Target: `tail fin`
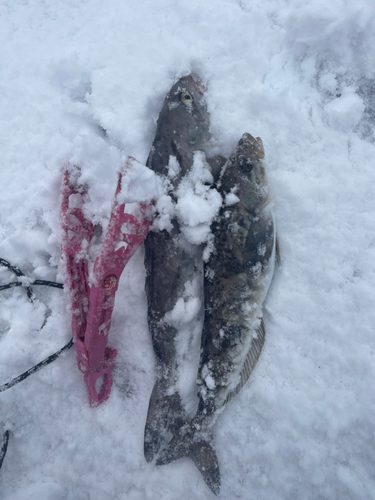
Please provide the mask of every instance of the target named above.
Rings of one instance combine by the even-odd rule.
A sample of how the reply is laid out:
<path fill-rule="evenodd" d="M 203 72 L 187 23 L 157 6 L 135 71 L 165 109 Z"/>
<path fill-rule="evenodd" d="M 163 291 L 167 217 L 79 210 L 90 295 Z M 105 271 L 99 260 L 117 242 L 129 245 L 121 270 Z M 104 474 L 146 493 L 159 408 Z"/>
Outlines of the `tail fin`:
<path fill-rule="evenodd" d="M 185 414 L 178 392 L 171 395 L 167 394 L 167 390 L 169 386 L 165 380 L 157 380 L 154 386 L 150 399 L 147 418 L 145 427 L 144 440 L 144 454 L 147 462 L 151 462 L 164 444 L 171 438 L 171 434 L 176 434 L 186 419 Z"/>
<path fill-rule="evenodd" d="M 161 451 L 157 460 L 156 465 L 164 465 L 185 456 L 190 457 L 202 475 L 207 485 L 215 495 L 219 495 L 221 483 L 219 465 L 214 445 L 212 440 L 212 436 L 205 433 L 201 435 L 196 435 L 192 432 L 188 432 L 183 435 L 178 435 L 173 438 L 165 449 Z"/>

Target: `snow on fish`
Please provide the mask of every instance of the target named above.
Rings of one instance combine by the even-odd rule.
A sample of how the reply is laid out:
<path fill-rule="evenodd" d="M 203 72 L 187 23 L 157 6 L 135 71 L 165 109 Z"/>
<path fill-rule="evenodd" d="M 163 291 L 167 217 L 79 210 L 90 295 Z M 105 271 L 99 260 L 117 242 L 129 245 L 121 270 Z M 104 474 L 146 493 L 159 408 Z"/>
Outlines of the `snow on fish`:
<path fill-rule="evenodd" d="M 264 152 L 260 138 L 255 139 L 249 134 L 244 134 L 231 157 L 223 168 L 218 184 L 225 201 L 212 227 L 215 249 L 205 266 L 204 292 L 205 298 L 205 315 L 201 343 L 201 353 L 197 379 L 199 404 L 195 417 L 189 422 L 182 425 L 169 444 L 160 453 L 156 463 L 161 466 L 184 456 L 189 456 L 200 471 L 211 490 L 217 495 L 220 490 L 220 474 L 218 461 L 212 439 L 212 428 L 218 415 L 230 400 L 239 393 L 255 367 L 265 340 L 265 331 L 262 315 L 262 307 L 273 276 L 276 252 L 276 238 L 275 225 L 271 207 L 271 197 L 263 162 Z"/>
<path fill-rule="evenodd" d="M 189 391 L 185 383 L 186 379 L 183 367 L 183 357 L 186 365 L 196 371 L 199 357 L 199 341 L 203 320 L 203 258 L 204 244 L 208 239 L 211 221 L 217 214 L 222 202 L 221 197 L 217 191 L 211 188 L 213 177 L 206 158 L 212 146 L 209 128 L 209 116 L 204 98 L 205 87 L 197 75 L 191 74 L 180 79 L 173 85 L 166 97 L 158 119 L 156 132 L 147 163 L 148 167 L 161 177 L 164 187 L 164 195 L 157 200 L 156 207 L 158 214 L 153 231 L 148 236 L 145 242 L 146 290 L 148 304 L 148 322 L 157 363 L 156 381 L 151 395 L 144 435 L 144 450 L 146 461 L 151 462 L 160 449 L 187 420 L 183 394 Z M 189 348 L 196 343 L 197 361 L 189 360 Z M 221 158 L 210 158 L 217 171 Z M 193 370 L 191 379 L 194 387 L 196 377 Z M 186 345 L 185 354 L 181 352 Z"/>

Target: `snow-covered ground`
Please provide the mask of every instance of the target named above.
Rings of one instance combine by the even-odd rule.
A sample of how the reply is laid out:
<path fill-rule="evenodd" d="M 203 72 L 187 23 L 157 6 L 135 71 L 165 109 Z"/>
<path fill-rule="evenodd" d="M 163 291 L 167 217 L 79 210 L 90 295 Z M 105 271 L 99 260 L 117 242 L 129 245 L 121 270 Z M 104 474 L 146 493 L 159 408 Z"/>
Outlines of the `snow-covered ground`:
<path fill-rule="evenodd" d="M 59 220 L 58 216 L 62 165 L 69 161 L 81 165 L 83 177 L 90 187 L 92 221 L 107 226 L 119 168 L 127 154 L 146 162 L 164 95 L 178 78 L 194 69 L 206 79 L 212 132 L 227 155 L 244 132 L 263 138 L 267 167 L 272 188 L 282 256 L 282 268 L 277 272 L 266 306 L 266 343 L 258 365 L 244 389 L 219 417 L 215 429 L 215 440 L 221 468 L 221 498 L 251 500 L 321 499 L 368 500 L 375 498 L 375 392 L 374 298 L 375 280 L 375 3 L 371 0 L 307 0 L 124 1 L 118 0 L 0 0 L 0 256 L 21 268 L 29 278 L 61 281 Z M 126 267 L 117 296 L 109 342 L 118 352 L 111 397 L 103 406 L 90 409 L 82 376 L 77 370 L 73 351 L 0 396 L 0 430 L 11 430 L 8 452 L 0 473 L 0 498 L 6 500 L 73 500 L 214 499 L 193 463 L 187 458 L 159 468 L 143 458 L 143 430 L 156 367 L 146 320 L 143 255 L 141 248 Z M 39 300 L 32 306 L 20 288 L 0 293 L 0 385 L 62 347 L 71 336 L 66 300 L 61 290 L 34 288 Z M 0 269 L 1 283 L 15 280 L 7 270 Z M 46 312 L 49 320 L 40 331 Z"/>

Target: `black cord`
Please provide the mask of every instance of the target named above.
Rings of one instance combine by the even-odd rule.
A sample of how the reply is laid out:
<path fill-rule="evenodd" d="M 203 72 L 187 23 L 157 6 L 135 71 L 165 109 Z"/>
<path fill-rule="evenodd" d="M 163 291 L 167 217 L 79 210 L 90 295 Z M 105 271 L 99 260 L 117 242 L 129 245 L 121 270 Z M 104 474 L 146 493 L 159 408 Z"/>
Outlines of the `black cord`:
<path fill-rule="evenodd" d="M 36 280 L 30 284 L 33 285 L 37 285 L 48 286 L 56 288 L 63 289 L 64 287 L 64 285 L 60 283 L 50 281 L 40 280 Z"/>
<path fill-rule="evenodd" d="M 60 283 L 50 281 L 40 280 L 34 280 L 36 281 L 30 283 L 30 285 L 37 285 L 48 286 L 56 288 L 63 289 L 64 285 Z M 23 283 L 19 282 L 11 282 L 9 283 L 4 285 L 0 285 L 0 291 L 7 289 L 13 288 L 15 287 L 24 286 Z M 32 290 L 30 286 L 26 287 L 25 286 L 26 290 L 29 288 Z M 33 297 L 34 299 L 34 294 Z"/>
<path fill-rule="evenodd" d="M 24 380 L 44 367 L 51 363 L 66 351 L 72 347 L 73 343 L 73 337 L 65 346 L 55 353 L 49 356 L 45 359 L 9 382 L 0 386 L 0 393 L 12 387 L 18 383 Z"/>
<path fill-rule="evenodd" d="M 18 277 L 20 277 L 25 276 L 23 272 L 21 270 L 14 266 L 4 259 L 0 258 L 0 265 L 2 265 L 6 267 Z M 35 297 L 34 296 L 32 289 L 29 285 L 25 289 L 27 295 L 30 302 L 34 302 Z M 13 286 L 9 286 L 10 289 Z M 15 286 L 20 286 L 18 285 L 12 285 Z M 3 289 L 5 288 L 0 288 Z"/>
<path fill-rule="evenodd" d="M 7 383 L 0 386 L 0 393 L 12 387 L 27 378 L 52 362 L 73 346 L 73 337 L 65 346 L 39 363 L 17 377 Z M 29 301 L 33 303 L 35 298 L 31 285 L 37 285 L 48 286 L 56 288 L 63 289 L 64 285 L 60 283 L 43 280 L 36 280 L 26 287 L 20 282 L 13 282 L 0 286 L 0 291 L 13 288 L 15 287 L 24 286 Z M 3 436 L 3 441 L 0 453 L 0 469 L 1 469 L 7 450 L 9 438 L 9 432 L 7 429 Z M 4 259 L 0 258 L 0 265 L 7 267 L 8 269 L 18 277 L 22 277 L 25 276 L 21 270 L 14 266 Z"/>
<path fill-rule="evenodd" d="M 8 430 L 4 432 L 3 436 L 3 440 L 0 452 L 0 469 L 1 469 L 7 450 L 9 438 L 9 432 Z"/>
<path fill-rule="evenodd" d="M 73 338 L 65 346 L 36 365 L 4 385 L 0 386 L 0 393 L 12 387 L 18 383 L 24 380 L 34 373 L 38 371 L 52 362 L 56 359 L 73 345 Z M 29 285 L 37 285 L 48 286 L 56 288 L 63 289 L 64 285 L 60 283 L 43 280 L 36 280 Z M 0 264 L 8 268 L 8 269 L 19 277 L 25 276 L 23 272 L 4 259 L 0 258 Z M 19 282 L 12 282 L 1 286 L 0 287 L 0 291 L 2 290 L 9 289 L 14 287 L 23 286 L 23 283 Z M 31 286 L 27 286 L 25 289 L 29 299 L 32 303 L 34 301 L 35 297 Z"/>

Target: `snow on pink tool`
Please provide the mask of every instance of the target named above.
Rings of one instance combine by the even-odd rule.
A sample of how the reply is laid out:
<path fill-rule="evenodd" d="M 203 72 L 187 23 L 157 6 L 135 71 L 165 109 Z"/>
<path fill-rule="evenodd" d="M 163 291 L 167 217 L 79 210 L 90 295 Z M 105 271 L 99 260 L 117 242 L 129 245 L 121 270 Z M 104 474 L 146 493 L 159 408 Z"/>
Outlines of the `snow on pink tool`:
<path fill-rule="evenodd" d="M 106 400 L 110 394 L 112 383 L 112 371 L 117 351 L 107 347 L 108 336 L 115 300 L 115 296 L 121 275 L 127 263 L 146 237 L 152 222 L 147 216 L 148 206 L 142 203 L 137 217 L 125 212 L 125 204 L 118 202 L 118 196 L 121 192 L 123 175 L 137 161 L 129 156 L 120 174 L 115 196 L 115 201 L 106 235 L 98 257 L 95 261 L 92 275 L 90 281 L 88 274 L 88 247 L 93 235 L 94 227 L 85 217 L 83 207 L 87 194 L 86 188 L 78 184 L 79 168 L 68 164 L 64 170 L 62 186 L 61 220 L 62 232 L 62 257 L 66 273 L 65 286 L 70 302 L 72 313 L 72 329 L 78 369 L 83 373 L 88 392 L 90 405 L 94 407 Z M 98 393 L 97 380 L 102 377 L 101 386 Z"/>

